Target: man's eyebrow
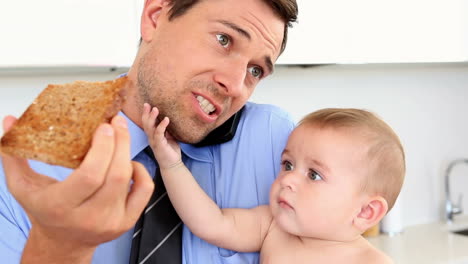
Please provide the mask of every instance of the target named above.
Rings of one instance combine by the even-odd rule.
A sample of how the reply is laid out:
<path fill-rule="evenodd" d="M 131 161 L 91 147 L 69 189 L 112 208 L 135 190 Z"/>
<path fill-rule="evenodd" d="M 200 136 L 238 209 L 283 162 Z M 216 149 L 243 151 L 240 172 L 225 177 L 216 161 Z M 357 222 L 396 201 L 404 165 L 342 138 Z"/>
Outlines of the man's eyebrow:
<path fill-rule="evenodd" d="M 251 35 L 246 31 L 240 27 L 235 24 L 232 23 L 228 21 L 223 20 L 219 20 L 220 23 L 234 30 L 240 34 L 245 37 L 249 40 L 251 40 Z"/>
<path fill-rule="evenodd" d="M 237 25 L 228 21 L 224 20 L 219 20 L 218 22 L 232 29 L 237 32 L 241 35 L 248 39 L 250 42 L 251 38 L 251 35 L 246 31 Z M 267 56 L 265 56 L 264 59 L 264 61 L 270 73 L 270 74 L 274 72 L 274 68 L 273 63 L 271 57 Z"/>
<path fill-rule="evenodd" d="M 265 56 L 264 59 L 266 65 L 268 69 L 270 74 L 272 74 L 274 72 L 274 68 L 273 63 L 270 57 L 269 56 Z"/>

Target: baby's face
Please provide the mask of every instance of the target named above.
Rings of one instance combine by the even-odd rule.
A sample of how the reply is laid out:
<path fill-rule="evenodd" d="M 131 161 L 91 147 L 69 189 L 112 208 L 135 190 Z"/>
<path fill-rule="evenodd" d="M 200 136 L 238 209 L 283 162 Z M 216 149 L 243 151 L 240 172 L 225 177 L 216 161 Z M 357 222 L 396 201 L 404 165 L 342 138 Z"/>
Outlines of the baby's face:
<path fill-rule="evenodd" d="M 343 130 L 329 129 L 319 129 L 310 125 L 301 125 L 292 132 L 282 156 L 282 166 L 278 177 L 272 186 L 270 194 L 270 205 L 276 221 L 285 231 L 296 235 L 334 240 L 342 240 L 346 232 L 350 232 L 351 224 L 354 216 L 359 213 L 362 202 L 366 197 L 361 191 L 361 183 L 367 172 L 366 155 L 367 147 L 363 140 L 359 140 L 356 136 L 347 133 Z"/>

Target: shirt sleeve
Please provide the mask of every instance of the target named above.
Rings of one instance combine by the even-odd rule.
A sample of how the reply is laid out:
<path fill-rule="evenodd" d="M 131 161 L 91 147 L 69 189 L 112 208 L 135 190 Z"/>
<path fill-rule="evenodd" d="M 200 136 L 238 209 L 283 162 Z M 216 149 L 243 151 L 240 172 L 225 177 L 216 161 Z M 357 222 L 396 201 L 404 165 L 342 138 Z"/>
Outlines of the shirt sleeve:
<path fill-rule="evenodd" d="M 251 168 L 249 172 L 262 181 L 258 181 L 260 193 L 267 189 L 266 198 L 268 202 L 269 191 L 269 187 L 278 174 L 281 164 L 281 155 L 287 143 L 288 138 L 295 125 L 289 113 L 274 105 L 249 103 L 247 108 L 249 112 L 243 125 L 242 134 L 239 139 L 239 144 L 244 146 L 241 151 L 237 151 L 236 155 L 238 155 L 242 163 L 247 164 Z M 240 157 L 239 152 L 242 152 Z"/>
<path fill-rule="evenodd" d="M 281 156 L 287 143 L 290 134 L 296 125 L 292 118 L 290 114 L 286 112 L 282 109 L 276 106 L 270 105 L 263 105 L 265 109 L 269 109 L 269 120 L 270 134 L 268 138 L 270 140 L 272 157 L 273 163 L 275 164 L 274 171 L 275 179 L 278 174 L 281 166 Z"/>
<path fill-rule="evenodd" d="M 2 164 L 0 162 L 0 262 L 10 264 L 20 263 L 21 256 L 31 228 L 31 223 L 27 214 L 22 207 L 11 194 L 8 188 Z M 32 169 L 39 173 L 49 176 L 60 181 L 66 178 L 70 174 L 71 169 L 56 166 L 52 166 L 41 162 L 29 160 L 29 164 Z"/>
<path fill-rule="evenodd" d="M 3 263 L 12 263 L 10 264 L 20 263 L 21 256 L 29 231 L 29 221 L 20 206 L 8 190 L 3 167 L 0 163 L 0 255 Z"/>

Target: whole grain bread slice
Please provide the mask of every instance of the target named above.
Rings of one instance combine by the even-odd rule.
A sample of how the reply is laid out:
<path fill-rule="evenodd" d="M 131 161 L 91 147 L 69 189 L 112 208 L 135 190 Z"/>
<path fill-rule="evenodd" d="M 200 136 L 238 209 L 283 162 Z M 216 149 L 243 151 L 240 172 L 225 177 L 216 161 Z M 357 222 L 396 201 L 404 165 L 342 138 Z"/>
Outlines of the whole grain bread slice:
<path fill-rule="evenodd" d="M 75 168 L 79 166 L 91 145 L 93 133 L 101 123 L 110 121 L 121 109 L 125 99 L 125 85 L 128 77 L 123 77 L 115 80 L 100 82 L 77 81 L 66 84 L 51 84 L 47 86 L 21 116 L 14 125 L 1 139 L 1 151 L 6 154 L 19 157 L 41 161 L 49 164 L 62 166 L 70 168 Z"/>

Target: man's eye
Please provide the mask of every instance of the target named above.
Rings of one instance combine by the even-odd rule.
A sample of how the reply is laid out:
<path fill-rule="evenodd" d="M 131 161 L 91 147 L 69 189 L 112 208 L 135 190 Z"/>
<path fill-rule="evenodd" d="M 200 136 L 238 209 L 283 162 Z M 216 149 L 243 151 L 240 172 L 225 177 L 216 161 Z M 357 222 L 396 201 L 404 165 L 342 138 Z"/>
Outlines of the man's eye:
<path fill-rule="evenodd" d="M 282 164 L 285 171 L 289 171 L 293 170 L 293 166 L 290 162 L 286 160 L 287 161 L 283 161 Z"/>
<path fill-rule="evenodd" d="M 253 77 L 260 79 L 263 75 L 263 71 L 261 67 L 257 66 L 251 66 L 253 67 L 249 67 L 248 70 Z"/>
<path fill-rule="evenodd" d="M 227 35 L 221 34 L 216 34 L 216 37 L 218 41 L 223 47 L 227 47 L 230 43 L 230 39 Z"/>
<path fill-rule="evenodd" d="M 319 173 L 312 169 L 310 169 L 309 172 L 309 178 L 314 181 L 319 181 L 323 179 L 320 175 Z"/>

